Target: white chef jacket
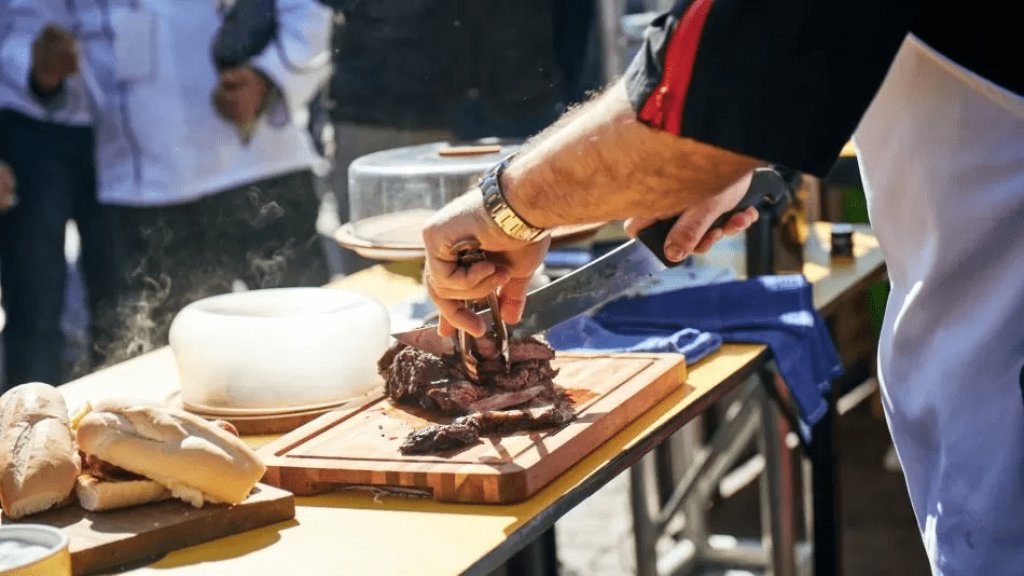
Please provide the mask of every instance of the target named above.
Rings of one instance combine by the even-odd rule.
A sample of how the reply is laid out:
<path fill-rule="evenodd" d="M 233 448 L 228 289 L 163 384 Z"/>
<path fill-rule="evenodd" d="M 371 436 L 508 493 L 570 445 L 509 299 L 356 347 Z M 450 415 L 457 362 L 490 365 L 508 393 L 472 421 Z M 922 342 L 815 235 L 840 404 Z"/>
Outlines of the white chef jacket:
<path fill-rule="evenodd" d="M 16 78 L 25 77 L 32 39 L 45 22 L 52 22 L 72 31 L 81 44 L 84 72 L 70 82 L 73 86 L 84 85 L 96 132 L 100 202 L 128 206 L 158 206 L 178 204 L 251 182 L 297 170 L 314 168 L 319 162 L 307 129 L 308 105 L 330 74 L 331 12 L 314 0 L 276 0 L 278 39 L 250 61 L 280 89 L 281 99 L 263 113 L 250 142 L 243 143 L 235 126 L 220 117 L 213 108 L 212 95 L 218 81 L 209 48 L 221 20 L 215 0 L 9 0 L 8 12 L 15 16 L 4 24 L 11 32 L 1 46 L 5 75 Z"/>

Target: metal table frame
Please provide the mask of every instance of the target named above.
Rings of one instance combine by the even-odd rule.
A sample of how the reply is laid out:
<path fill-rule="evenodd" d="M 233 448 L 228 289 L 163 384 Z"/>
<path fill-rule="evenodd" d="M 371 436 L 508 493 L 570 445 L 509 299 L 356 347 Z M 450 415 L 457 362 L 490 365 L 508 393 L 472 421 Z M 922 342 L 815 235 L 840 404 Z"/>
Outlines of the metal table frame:
<path fill-rule="evenodd" d="M 510 535 L 504 545 L 481 558 L 464 573 L 470 575 L 489 575 L 502 566 L 509 575 L 555 576 L 559 573 L 553 528 L 555 521 L 589 497 L 619 474 L 634 467 L 643 457 L 657 448 L 694 418 L 692 411 L 680 413 L 663 424 L 655 431 L 619 455 L 586 479 L 582 483 Z M 766 348 L 756 359 L 724 380 L 711 392 L 694 405 L 694 412 L 703 413 L 729 393 L 747 382 L 769 361 L 769 354 Z"/>

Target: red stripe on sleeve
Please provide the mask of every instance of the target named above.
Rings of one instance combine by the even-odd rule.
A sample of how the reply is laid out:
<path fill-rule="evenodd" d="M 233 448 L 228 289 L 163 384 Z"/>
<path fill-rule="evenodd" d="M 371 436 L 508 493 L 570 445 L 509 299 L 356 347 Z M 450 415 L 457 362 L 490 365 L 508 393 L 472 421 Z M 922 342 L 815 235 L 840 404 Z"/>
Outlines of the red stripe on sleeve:
<path fill-rule="evenodd" d="M 664 72 L 660 83 L 648 97 L 640 111 L 638 118 L 648 124 L 676 134 L 681 133 L 681 126 L 685 101 L 691 78 L 697 50 L 713 0 L 695 0 L 686 10 L 673 32 L 665 51 L 663 68 Z"/>

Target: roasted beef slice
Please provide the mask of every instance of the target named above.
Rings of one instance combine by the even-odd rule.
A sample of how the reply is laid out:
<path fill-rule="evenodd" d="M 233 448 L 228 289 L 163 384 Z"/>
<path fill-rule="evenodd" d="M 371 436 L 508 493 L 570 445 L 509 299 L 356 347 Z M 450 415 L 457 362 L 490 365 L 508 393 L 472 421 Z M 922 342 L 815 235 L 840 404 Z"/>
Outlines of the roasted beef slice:
<path fill-rule="evenodd" d="M 447 450 L 476 442 L 480 434 L 509 433 L 519 430 L 565 425 L 574 415 L 568 401 L 556 391 L 553 381 L 558 372 L 549 364 L 555 353 L 545 342 L 531 337 L 513 341 L 510 345 L 510 366 L 506 367 L 493 338 L 486 337 L 475 340 L 474 353 L 478 361 L 477 367 L 479 382 L 471 382 L 461 368 L 457 358 L 443 358 L 397 343 L 383 355 L 377 365 L 384 380 L 388 397 L 397 403 L 418 406 L 453 416 L 466 415 L 449 424 L 433 425 L 410 434 L 401 448 L 403 453 L 425 453 Z"/>

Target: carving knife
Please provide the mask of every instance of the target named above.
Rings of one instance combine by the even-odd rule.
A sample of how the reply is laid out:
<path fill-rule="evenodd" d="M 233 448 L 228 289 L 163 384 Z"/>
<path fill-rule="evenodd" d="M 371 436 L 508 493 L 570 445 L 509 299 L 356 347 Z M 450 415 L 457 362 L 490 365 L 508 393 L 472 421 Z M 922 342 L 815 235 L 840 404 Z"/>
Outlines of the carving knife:
<path fill-rule="evenodd" d="M 678 264 L 667 259 L 663 251 L 664 243 L 677 218 L 673 217 L 657 222 L 639 233 L 638 238 L 627 241 L 617 248 L 584 266 L 528 294 L 522 319 L 518 324 L 508 327 L 509 337 L 515 339 L 542 332 L 562 322 L 592 309 L 613 299 L 637 284 L 652 277 L 660 271 Z M 778 173 L 770 169 L 758 169 L 754 173 L 747 191 L 735 208 L 724 214 L 712 224 L 711 229 L 722 226 L 733 215 L 750 207 L 774 204 L 788 194 L 788 186 Z M 436 355 L 452 355 L 456 350 L 454 338 L 438 336 L 436 326 L 432 325 L 392 335 L 396 340 Z M 477 313 L 490 328 L 492 322 L 490 313 L 486 310 Z"/>

